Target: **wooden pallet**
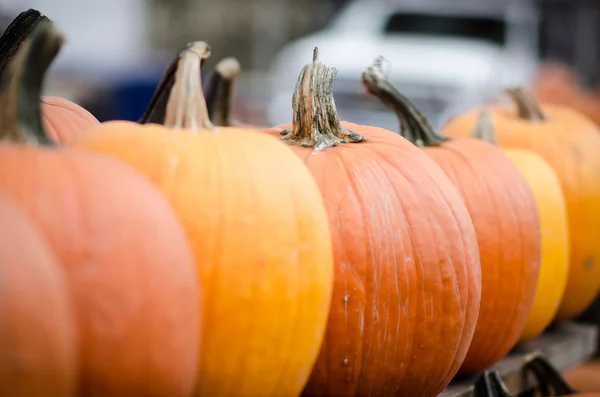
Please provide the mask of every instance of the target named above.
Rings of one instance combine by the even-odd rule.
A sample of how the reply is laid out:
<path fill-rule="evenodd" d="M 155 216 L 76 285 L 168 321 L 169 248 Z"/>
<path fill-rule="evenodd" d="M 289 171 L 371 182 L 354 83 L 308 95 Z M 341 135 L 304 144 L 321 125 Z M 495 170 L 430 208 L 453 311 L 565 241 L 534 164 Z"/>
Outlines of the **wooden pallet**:
<path fill-rule="evenodd" d="M 593 325 L 574 323 L 566 323 L 552 329 L 535 339 L 515 349 L 503 360 L 493 368 L 498 371 L 512 392 L 516 393 L 524 390 L 532 385 L 530 380 L 523 377 L 522 368 L 525 358 L 529 353 L 539 352 L 549 359 L 554 366 L 561 371 L 584 361 L 593 355 L 597 347 L 597 327 Z M 454 380 L 438 397 L 473 397 L 473 378 Z"/>

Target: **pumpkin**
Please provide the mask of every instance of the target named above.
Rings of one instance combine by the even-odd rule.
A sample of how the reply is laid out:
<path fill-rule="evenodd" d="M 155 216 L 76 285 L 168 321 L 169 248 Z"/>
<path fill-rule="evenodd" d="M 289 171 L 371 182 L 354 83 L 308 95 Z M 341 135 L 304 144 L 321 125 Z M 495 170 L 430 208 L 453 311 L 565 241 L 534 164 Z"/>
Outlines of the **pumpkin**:
<path fill-rule="evenodd" d="M 555 396 L 566 396 L 589 397 L 600 397 L 600 393 L 593 393 L 579 392 L 573 389 L 563 378 L 560 374 L 546 358 L 538 354 L 532 354 L 527 359 L 523 369 L 524 376 L 532 375 L 538 385 L 540 397 Z"/>
<path fill-rule="evenodd" d="M 146 174 L 170 200 L 183 222 L 193 247 L 200 279 L 204 286 L 202 339 L 196 391 L 196 396 L 298 396 L 306 382 L 322 342 L 330 305 L 333 280 L 333 257 L 331 237 L 323 201 L 315 182 L 303 163 L 282 143 L 257 131 L 213 126 L 208 117 L 200 79 L 201 61 L 210 55 L 210 46 L 197 41 L 182 51 L 175 63 L 173 84 L 167 75 L 157 90 L 172 86 L 165 112 L 165 125 L 107 122 L 80 135 L 73 145 L 115 156 Z M 163 98 L 165 93 L 157 92 L 155 98 Z"/>
<path fill-rule="evenodd" d="M 54 143 L 68 143 L 75 135 L 88 128 L 99 123 L 92 114 L 82 107 L 66 99 L 54 96 L 42 96 L 42 106 L 43 122 L 48 136 Z M 19 14 L 6 29 L 0 38 L 0 82 L 6 78 L 6 68 L 23 43 L 41 21 L 49 21 L 49 19 L 36 10 L 30 9 Z"/>
<path fill-rule="evenodd" d="M 0 279 L 2 283 L 0 290 L 0 395 L 7 396 L 49 397 L 69 397 L 75 395 L 77 376 L 77 361 L 75 317 L 66 287 L 64 276 L 56 258 L 38 231 L 24 212 L 15 205 L 5 194 L 0 196 L 0 217 L 2 224 L 0 231 Z"/>
<path fill-rule="evenodd" d="M 66 99 L 55 96 L 44 96 L 41 98 L 42 104 L 43 123 L 49 138 L 54 142 L 64 144 L 69 142 L 74 139 L 76 135 L 90 127 L 100 123 L 88 110 Z"/>
<path fill-rule="evenodd" d="M 537 336 L 550 324 L 558 309 L 563 296 L 567 281 L 569 269 L 569 236 L 566 204 L 559 180 L 552 168 L 540 156 L 529 150 L 513 149 L 508 149 L 504 151 L 525 177 L 534 195 L 537 205 L 540 220 L 541 240 L 541 255 L 540 268 L 533 305 L 528 316 L 520 338 L 520 342 L 525 342 Z M 473 133 L 474 137 L 496 144 L 492 117 L 490 113 L 482 110 Z"/>
<path fill-rule="evenodd" d="M 198 287 L 192 254 L 179 220 L 163 196 L 146 178 L 115 159 L 81 150 L 56 148 L 45 134 L 41 117 L 39 96 L 45 72 L 61 46 L 63 38 L 49 22 L 41 21 L 28 42 L 19 49 L 9 70 L 10 76 L 0 88 L 0 188 L 27 212 L 47 241 L 65 271 L 69 293 L 75 309 L 80 349 L 79 360 L 81 377 L 77 395 L 92 396 L 189 396 L 194 384 L 198 345 Z"/>
<path fill-rule="evenodd" d="M 535 199 L 524 177 L 502 150 L 489 143 L 470 138 L 452 140 L 436 133 L 414 105 L 391 85 L 381 73 L 381 64 L 379 60 L 364 72 L 362 82 L 368 92 L 376 97 L 397 114 L 401 123 L 400 134 L 414 144 L 419 147 L 437 163 L 459 190 L 470 214 L 476 231 L 480 255 L 482 279 L 482 301 L 475 333 L 461 372 L 468 373 L 479 372 L 488 368 L 504 357 L 517 342 L 533 302 L 539 268 L 540 252 L 540 228 Z"/>
<path fill-rule="evenodd" d="M 332 304 L 324 344 L 303 396 L 341 396 L 393 395 L 417 397 L 437 395 L 449 383 L 464 359 L 473 334 L 479 307 L 481 282 L 478 250 L 473 225 L 456 189 L 435 163 L 406 140 L 387 130 L 339 121 L 332 95 L 332 84 L 337 70 L 321 64 L 316 48 L 313 61 L 302 69 L 293 98 L 293 122 L 266 131 L 273 137 L 280 136 L 308 166 L 320 187 L 328 211 L 335 252 L 335 280 Z"/>
<path fill-rule="evenodd" d="M 509 93 L 516 106 L 512 108 L 502 106 L 490 107 L 494 122 L 495 135 L 498 143 L 503 148 L 531 150 L 538 154 L 552 167 L 559 179 L 565 197 L 570 235 L 570 267 L 567 285 L 555 321 L 563 321 L 577 316 L 587 308 L 597 294 L 600 287 L 600 229 L 600 158 L 600 135 L 596 125 L 572 109 L 557 106 L 547 105 L 541 108 L 529 92 L 523 89 L 509 89 Z M 443 131 L 446 135 L 457 137 L 470 135 L 476 122 L 479 109 L 476 109 L 454 117 L 444 126 Z"/>
<path fill-rule="evenodd" d="M 596 357 L 567 369 L 563 372 L 564 378 L 571 386 L 577 389 L 584 390 L 587 392 L 591 392 L 600 393 L 600 381 L 598 374 L 600 370 L 600 362 L 597 357 Z"/>
<path fill-rule="evenodd" d="M 584 88 L 579 84 L 578 77 L 572 67 L 564 64 L 552 62 L 543 62 L 539 69 L 532 88 L 534 94 L 537 99 L 545 103 L 567 106 L 580 112 L 584 115 L 588 117 L 597 124 L 600 124 L 600 94 L 597 89 L 592 90 Z"/>

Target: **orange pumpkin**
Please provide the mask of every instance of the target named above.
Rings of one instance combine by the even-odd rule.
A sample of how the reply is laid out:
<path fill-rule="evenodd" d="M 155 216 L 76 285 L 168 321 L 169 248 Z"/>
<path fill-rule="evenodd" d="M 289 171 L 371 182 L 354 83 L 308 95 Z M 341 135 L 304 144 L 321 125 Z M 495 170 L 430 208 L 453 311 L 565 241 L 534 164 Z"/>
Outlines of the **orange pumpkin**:
<path fill-rule="evenodd" d="M 92 114 L 82 107 L 66 99 L 54 96 L 45 96 L 41 98 L 42 106 L 43 121 L 49 138 L 55 143 L 66 143 L 73 139 L 78 133 L 100 122 Z M 0 38 L 0 82 L 6 82 L 6 68 L 23 43 L 40 22 L 50 20 L 36 10 L 30 9 L 19 14 L 6 29 Z"/>
<path fill-rule="evenodd" d="M 540 67 L 533 85 L 533 93 L 539 100 L 545 103 L 566 106 L 572 108 L 585 115 L 597 124 L 600 124 L 600 93 L 597 88 L 594 90 L 587 89 L 581 86 L 578 81 L 577 76 L 573 68 L 564 64 L 543 62 Z"/>
<path fill-rule="evenodd" d="M 540 256 L 540 270 L 537 283 L 534 302 L 530 311 L 519 341 L 524 342 L 538 336 L 551 322 L 554 318 L 562 300 L 567 282 L 569 270 L 569 254 L 570 246 L 567 213 L 564 195 L 557 176 L 549 164 L 538 155 L 530 150 L 516 149 L 508 149 L 504 151 L 514 163 L 526 179 L 534 195 L 537 205 L 540 222 L 541 247 Z M 473 132 L 473 136 L 491 143 L 496 144 L 492 118 L 489 112 L 485 111 L 480 114 L 476 127 Z"/>
<path fill-rule="evenodd" d="M 457 190 L 434 162 L 406 140 L 387 130 L 339 121 L 331 93 L 336 71 L 318 61 L 316 48 L 313 63 L 305 66 L 301 72 L 293 98 L 294 122 L 266 131 L 272 136 L 280 136 L 304 161 L 315 177 L 325 201 L 333 236 L 336 267 L 333 300 L 325 341 L 303 396 L 352 396 L 385 395 L 435 396 L 445 388 L 460 367 L 472 338 L 480 302 L 481 280 L 478 249 L 473 225 Z"/>
<path fill-rule="evenodd" d="M 2 194 L 0 198 L 0 218 L 2 222 L 0 229 L 0 279 L 2 285 L 0 289 L 0 396 L 53 397 L 75 397 L 77 382 L 77 359 L 75 318 L 63 274 L 56 258 L 30 220 L 12 201 Z"/>
<path fill-rule="evenodd" d="M 194 384 L 198 345 L 198 289 L 191 251 L 178 219 L 162 195 L 143 177 L 117 160 L 80 150 L 55 148 L 45 134 L 41 117 L 39 95 L 45 72 L 61 45 L 62 37 L 48 22 L 42 21 L 16 55 L 9 71 L 10 76 L 0 95 L 0 188 L 24 209 L 38 226 L 66 272 L 68 287 L 74 306 L 79 333 L 81 378 L 77 394 L 88 396 L 189 396 Z"/>
<path fill-rule="evenodd" d="M 42 106 L 43 121 L 48 137 L 54 142 L 64 144 L 70 142 L 81 132 L 100 123 L 92 114 L 82 107 L 70 101 L 60 97 L 52 96 L 41 96 Z"/>
<path fill-rule="evenodd" d="M 517 148 L 531 150 L 541 156 L 554 170 L 560 181 L 566 202 L 571 245 L 569 278 L 563 298 L 555 320 L 561 321 L 575 317 L 586 309 L 597 294 L 600 287 L 600 233 L 600 169 L 600 135 L 595 124 L 572 109 L 549 105 L 540 108 L 533 96 L 523 89 L 513 89 L 508 91 L 515 104 L 514 108 L 501 106 L 490 107 L 497 142 L 501 147 L 509 149 Z M 443 128 L 444 133 L 450 136 L 461 137 L 470 135 L 476 122 L 480 109 L 475 109 L 450 120 Z"/>
<path fill-rule="evenodd" d="M 588 361 L 576 365 L 568 369 L 563 372 L 564 378 L 572 387 L 589 392 L 600 393 L 600 380 L 598 376 L 600 372 L 600 362 L 597 358 L 593 358 Z"/>
<path fill-rule="evenodd" d="M 502 150 L 489 143 L 470 138 L 452 140 L 437 134 L 410 101 L 400 93 L 385 79 L 377 63 L 363 73 L 363 84 L 368 92 L 378 98 L 398 115 L 401 125 L 400 134 L 419 147 L 435 161 L 458 188 L 467 206 L 476 231 L 480 254 L 482 279 L 482 301 L 474 337 L 465 360 L 460 372 L 473 373 L 485 370 L 504 357 L 518 341 L 533 302 L 539 269 L 540 255 L 540 226 L 535 198 L 525 178 Z"/>
<path fill-rule="evenodd" d="M 109 122 L 87 131 L 78 137 L 74 145 L 115 156 L 147 175 L 170 200 L 183 222 L 193 247 L 200 279 L 207 286 L 203 301 L 203 325 L 196 395 L 213 397 L 270 395 L 285 397 L 297 396 L 303 388 L 321 346 L 331 299 L 333 268 L 332 244 L 324 205 L 316 183 L 302 162 L 282 143 L 257 131 L 229 128 L 215 128 L 208 118 L 200 80 L 201 61 L 209 56 L 210 46 L 198 41 L 182 51 L 159 85 L 151 107 L 168 97 L 164 115 L 165 125 Z M 146 115 L 157 115 L 153 108 Z M 164 87 L 173 87 L 169 92 L 163 92 Z"/>

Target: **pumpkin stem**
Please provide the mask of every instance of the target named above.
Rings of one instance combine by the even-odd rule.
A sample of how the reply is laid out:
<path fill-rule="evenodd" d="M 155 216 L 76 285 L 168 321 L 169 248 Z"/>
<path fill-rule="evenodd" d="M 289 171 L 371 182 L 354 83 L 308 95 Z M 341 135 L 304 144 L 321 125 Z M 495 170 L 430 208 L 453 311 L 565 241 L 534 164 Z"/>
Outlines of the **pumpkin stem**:
<path fill-rule="evenodd" d="M 510 97 L 517 108 L 519 118 L 530 121 L 539 121 L 537 122 L 547 121 L 547 117 L 543 112 L 535 96 L 528 90 L 522 87 L 513 87 L 505 89 L 505 93 Z"/>
<path fill-rule="evenodd" d="M 538 384 L 542 397 L 549 396 L 561 396 L 574 395 L 579 392 L 570 387 L 560 374 L 548 360 L 538 354 L 534 354 L 527 358 L 524 367 L 524 371 L 532 373 Z"/>
<path fill-rule="evenodd" d="M 45 74 L 47 70 L 62 46 L 64 39 L 49 20 L 41 20 L 29 38 L 22 44 L 5 71 L 8 72 L 0 87 L 0 139 L 5 139 L 15 142 L 44 145 L 54 145 L 47 136 L 42 121 L 42 114 L 40 101 Z"/>
<path fill-rule="evenodd" d="M 383 58 L 379 57 L 362 73 L 362 84 L 366 91 L 380 100 L 383 104 L 396 113 L 400 124 L 400 135 L 408 140 L 415 145 L 421 147 L 425 147 L 438 146 L 449 140 L 449 138 L 436 133 L 425 117 L 409 99 L 398 91 L 386 78 L 383 74 L 382 67 Z"/>
<path fill-rule="evenodd" d="M 201 83 L 201 77 L 200 73 L 202 61 L 208 58 L 211 50 L 209 45 L 205 42 L 197 41 L 189 44 L 180 54 L 177 64 L 177 69 L 175 73 L 174 83 L 167 102 L 166 108 L 164 125 L 170 128 L 177 129 L 185 129 L 195 131 L 202 129 L 215 129 L 209 118 Z"/>
<path fill-rule="evenodd" d="M 303 67 L 299 76 L 293 96 L 293 125 L 292 129 L 282 131 L 282 140 L 286 140 L 291 144 L 307 147 L 311 147 L 318 151 L 345 143 L 358 143 L 368 140 L 359 134 L 342 127 L 337 112 L 332 92 L 332 88 L 337 72 L 335 68 L 323 65 L 318 59 L 318 48 L 314 48 L 313 55 L 313 61 Z"/>
<path fill-rule="evenodd" d="M 231 120 L 231 110 L 233 101 L 234 91 L 233 87 L 240 70 L 240 65 L 237 59 L 233 57 L 229 57 L 221 60 L 216 66 L 209 80 L 205 91 L 208 113 L 211 120 L 218 126 L 230 126 L 239 124 Z"/>
<path fill-rule="evenodd" d="M 483 140 L 492 144 L 497 145 L 497 141 L 495 133 L 492 114 L 488 110 L 484 109 L 485 110 L 480 111 L 477 118 L 475 126 L 473 130 L 472 137 Z"/>
<path fill-rule="evenodd" d="M 176 75 L 178 71 L 183 54 L 189 51 L 192 51 L 192 47 L 202 42 L 191 43 L 178 53 L 178 54 L 171 62 L 165 71 L 150 101 L 149 105 L 144 113 L 138 121 L 139 124 L 146 124 L 150 123 L 164 125 L 168 102 L 175 83 Z M 203 43 L 207 48 L 207 54 L 200 57 L 200 68 L 203 66 L 206 60 L 210 55 L 210 45 Z M 202 52 L 198 52 L 200 55 Z"/>
<path fill-rule="evenodd" d="M 474 385 L 474 397 L 513 397 L 508 390 L 506 386 L 500 377 L 499 373 L 494 370 L 487 370 L 479 376 Z"/>
<path fill-rule="evenodd" d="M 49 19 L 38 11 L 34 9 L 30 9 L 19 14 L 8 26 L 0 38 L 0 84 L 5 78 L 5 72 L 13 58 L 24 42 L 25 40 L 29 38 L 33 31 L 41 21 L 49 21 Z"/>

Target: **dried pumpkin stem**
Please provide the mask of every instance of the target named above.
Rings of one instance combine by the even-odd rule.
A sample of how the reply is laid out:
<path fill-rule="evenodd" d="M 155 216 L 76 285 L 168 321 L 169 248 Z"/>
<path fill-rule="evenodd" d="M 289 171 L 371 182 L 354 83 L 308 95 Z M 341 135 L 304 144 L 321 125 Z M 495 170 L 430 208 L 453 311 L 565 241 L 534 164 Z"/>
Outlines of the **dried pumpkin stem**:
<path fill-rule="evenodd" d="M 500 377 L 499 373 L 494 370 L 488 370 L 483 372 L 475 382 L 475 394 L 477 395 L 493 397 L 513 397 Z"/>
<path fill-rule="evenodd" d="M 400 124 L 400 135 L 419 147 L 425 147 L 438 146 L 449 140 L 449 138 L 436 133 L 425 117 L 409 99 L 398 91 L 384 76 L 382 70 L 382 64 L 383 58 L 379 57 L 375 61 L 372 66 L 370 66 L 362 73 L 362 83 L 366 91 L 380 100 L 383 104 L 396 113 Z"/>
<path fill-rule="evenodd" d="M 543 112 L 538 102 L 532 93 L 528 90 L 522 87 L 512 87 L 505 90 L 506 94 L 510 97 L 517 108 L 519 118 L 530 121 L 546 121 L 547 117 Z"/>
<path fill-rule="evenodd" d="M 293 105 L 293 129 L 282 131 L 283 139 L 295 145 L 313 148 L 318 151 L 345 143 L 357 143 L 366 141 L 366 138 L 341 126 L 333 97 L 332 88 L 337 72 L 335 68 L 323 65 L 318 59 L 318 49 L 315 48 L 313 54 L 313 62 L 305 66 L 300 73 L 292 99 Z"/>
<path fill-rule="evenodd" d="M 525 372 L 531 372 L 537 381 L 542 395 L 547 396 L 555 395 L 560 396 L 574 395 L 579 392 L 570 387 L 557 370 L 543 357 L 538 354 L 535 354 L 528 357 L 526 360 L 524 368 Z"/>
<path fill-rule="evenodd" d="M 480 111 L 477 118 L 475 126 L 473 130 L 472 137 L 486 141 L 495 145 L 497 145 L 497 141 L 494 129 L 493 119 L 492 115 L 488 110 L 484 109 L 485 110 Z"/>
<path fill-rule="evenodd" d="M 235 83 L 240 71 L 240 65 L 237 59 L 233 57 L 229 57 L 221 60 L 216 66 L 209 80 L 205 91 L 205 95 L 209 117 L 216 126 L 228 126 L 237 125 L 238 123 L 231 120 L 231 111 L 233 100 Z"/>
<path fill-rule="evenodd" d="M 144 113 L 138 121 L 139 124 L 147 124 L 151 123 L 156 124 L 164 124 L 167 100 L 173 87 L 175 73 L 177 69 L 179 59 L 178 55 L 168 66 L 159 83 L 151 99 L 149 104 Z"/>
<path fill-rule="evenodd" d="M 175 75 L 173 87 L 170 93 L 166 108 L 165 119 L 164 125 L 170 128 L 179 129 L 185 129 L 195 131 L 202 129 L 215 129 L 209 118 L 201 83 L 201 77 L 200 73 L 202 62 L 210 56 L 210 47 L 207 43 L 198 41 L 192 43 L 185 49 L 180 54 Z"/>
<path fill-rule="evenodd" d="M 141 124 L 146 124 L 150 123 L 163 125 L 165 122 L 166 111 L 169 98 L 175 83 L 175 79 L 180 63 L 182 55 L 191 49 L 190 48 L 197 43 L 190 43 L 173 59 L 165 71 L 155 91 L 145 112 L 137 122 Z M 210 55 L 210 48 L 208 44 L 204 43 L 208 48 L 208 52 L 206 56 L 201 59 L 200 68 L 203 66 L 206 60 Z"/>
<path fill-rule="evenodd" d="M 44 79 L 47 70 L 62 46 L 65 38 L 57 31 L 49 20 L 42 20 L 37 26 L 29 38 L 22 44 L 5 71 L 7 76 L 0 87 L 0 138 L 16 142 L 44 145 L 54 145 L 47 136 L 43 125 L 40 101 Z"/>
<path fill-rule="evenodd" d="M 0 38 L 0 83 L 5 77 L 5 71 L 11 62 L 16 53 L 30 36 L 39 23 L 43 21 L 49 21 L 49 19 L 38 11 L 34 9 L 30 9 L 19 14 L 8 26 Z"/>

